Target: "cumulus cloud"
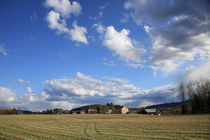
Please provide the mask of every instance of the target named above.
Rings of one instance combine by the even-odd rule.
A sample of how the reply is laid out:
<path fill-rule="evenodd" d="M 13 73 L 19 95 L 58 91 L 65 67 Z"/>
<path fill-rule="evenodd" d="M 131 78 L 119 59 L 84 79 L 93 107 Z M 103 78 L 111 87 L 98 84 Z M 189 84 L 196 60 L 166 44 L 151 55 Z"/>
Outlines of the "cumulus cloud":
<path fill-rule="evenodd" d="M 130 32 L 129 30 L 125 29 L 123 29 L 119 32 L 115 30 L 113 26 L 109 26 L 106 28 L 106 32 L 104 37 L 103 44 L 105 46 L 114 53 L 113 54 L 113 55 L 117 55 L 121 57 L 119 58 L 125 61 L 129 61 L 139 63 L 142 61 L 140 59 L 141 55 L 145 53 L 145 51 L 141 46 L 137 46 L 136 42 L 129 37 L 128 36 Z"/>
<path fill-rule="evenodd" d="M 54 29 L 57 30 L 57 33 L 63 33 L 68 32 L 68 28 L 66 28 L 66 21 L 64 19 L 60 19 L 60 15 L 59 13 L 52 10 L 48 13 L 47 20 L 47 22 L 50 24 L 48 25 L 50 29 Z"/>
<path fill-rule="evenodd" d="M 85 27 L 81 27 L 76 24 L 76 22 L 75 22 L 71 25 L 73 25 L 73 29 L 71 29 L 69 30 L 69 34 L 71 37 L 71 39 L 76 41 L 85 43 L 86 45 L 88 43 L 87 39 L 85 35 L 87 32 L 86 28 Z"/>
<path fill-rule="evenodd" d="M 103 35 L 103 45 L 111 51 L 113 55 L 119 56 L 119 60 L 120 59 L 127 62 L 142 63 L 141 57 L 146 51 L 137 41 L 133 40 L 128 36 L 130 32 L 128 29 L 123 29 L 119 32 L 112 26 L 104 27 L 103 25 L 99 24 L 94 24 L 93 27 L 95 27 L 97 32 L 102 35 Z"/>
<path fill-rule="evenodd" d="M 43 83 L 47 85 L 51 88 L 45 91 L 51 96 L 47 100 L 54 100 L 56 99 L 62 101 L 66 100 L 70 100 L 76 105 L 74 106 L 85 104 L 101 103 L 104 104 L 108 102 L 112 102 L 116 104 L 120 104 L 127 105 L 133 107 L 144 106 L 159 103 L 163 103 L 167 102 L 178 101 L 177 94 L 177 84 L 171 84 L 146 90 L 141 90 L 140 88 L 136 87 L 128 82 L 127 80 L 123 79 L 109 78 L 104 81 L 96 79 L 78 72 L 74 77 L 68 77 L 57 79 L 44 81 L 46 82 Z"/>
<path fill-rule="evenodd" d="M 64 17 L 67 18 L 71 15 L 69 14 L 72 14 L 76 16 L 78 16 L 81 12 L 82 9 L 79 3 L 74 1 L 74 2 L 71 3 L 69 0 L 46 0 L 45 5 L 47 7 L 52 8 L 57 12 L 62 13 L 60 14 Z"/>
<path fill-rule="evenodd" d="M 140 92 L 138 91 L 140 90 L 132 85 L 129 85 L 128 82 L 123 79 L 109 79 L 109 81 L 102 81 L 85 75 L 79 72 L 76 73 L 75 77 L 57 79 L 53 80 L 48 80 L 43 83 L 47 85 L 51 88 L 51 92 L 50 90 L 47 92 L 51 93 L 63 95 L 66 95 L 70 97 L 77 96 L 100 96 L 102 97 L 107 95 L 114 96 L 119 96 L 123 97 L 130 96 L 129 94 Z"/>
<path fill-rule="evenodd" d="M 96 31 L 101 34 L 105 34 L 104 33 L 106 30 L 104 26 L 98 23 L 92 25 L 94 26 L 92 27 L 96 28 Z"/>
<path fill-rule="evenodd" d="M 125 4 L 126 9 L 130 10 L 130 14 L 135 22 L 139 25 L 144 26 L 145 29 L 153 43 L 152 42 L 153 47 L 151 48 L 150 57 L 150 62 L 154 65 L 153 69 L 160 70 L 166 72 L 170 72 L 176 70 L 180 66 L 186 62 L 208 57 L 210 53 L 210 42 L 208 38 L 210 37 L 210 14 L 209 16 L 210 9 L 210 5 L 209 1 L 205 0 L 199 0 L 201 1 L 193 0 L 168 0 L 164 1 L 150 0 L 128 0 Z"/>
<path fill-rule="evenodd" d="M 15 98 L 15 93 L 8 89 L 0 86 L 0 106 L 13 107 L 19 107 L 22 109 L 26 109 L 34 111 L 52 108 L 60 107 L 64 109 L 71 109 L 80 106 L 90 104 L 105 104 L 109 102 L 113 102 L 114 104 L 118 104 L 125 105 L 129 107 L 136 107 L 149 105 L 153 104 L 177 101 L 177 85 L 175 84 L 167 85 L 146 90 L 141 89 L 133 85 L 128 81 L 124 79 L 116 78 L 108 78 L 101 80 L 88 76 L 78 72 L 75 76 L 71 77 L 66 77 L 58 79 L 51 80 L 47 80 L 43 82 L 47 87 L 42 92 L 38 93 L 34 93 L 30 87 L 28 88 L 28 92 L 21 96 Z"/>
<path fill-rule="evenodd" d="M 202 79 L 207 79 L 205 78 L 209 79 L 210 77 L 210 59 L 209 59 L 205 61 L 201 64 L 197 66 L 192 66 L 187 68 L 185 74 L 184 72 L 183 81 L 187 82 L 192 81 L 198 81 Z"/>
<path fill-rule="evenodd" d="M 67 25 L 66 21 L 70 16 L 72 13 L 74 16 L 78 16 L 81 12 L 81 7 L 79 3 L 75 2 L 72 3 L 68 0 L 46 0 L 45 5 L 48 7 L 54 9 L 50 11 L 47 16 L 46 19 L 48 23 L 48 27 L 51 29 L 56 30 L 56 33 L 59 34 L 63 33 L 68 35 L 71 40 L 81 42 L 87 44 L 88 42 L 85 34 L 87 33 L 87 29 L 85 27 L 79 26 L 78 26 L 76 22 L 73 22 L 72 26 L 74 27 L 72 28 L 68 28 Z"/>
<path fill-rule="evenodd" d="M 138 94 L 132 97 L 132 99 L 135 99 L 135 101 L 131 103 L 127 104 L 130 106 L 139 107 L 145 107 L 149 105 L 159 104 L 164 103 L 174 102 L 178 102 L 179 100 L 177 96 L 178 95 L 177 88 L 177 84 L 169 84 L 167 85 L 166 85 L 145 90 L 141 90 L 141 94 Z"/>
<path fill-rule="evenodd" d="M 4 87 L 0 87 L 0 102 L 3 101 L 13 101 L 15 97 L 15 93 L 9 89 Z"/>
<path fill-rule="evenodd" d="M 4 55 L 5 56 L 7 56 L 7 52 L 5 48 L 4 49 L 3 45 L 0 44 L 0 53 Z"/>

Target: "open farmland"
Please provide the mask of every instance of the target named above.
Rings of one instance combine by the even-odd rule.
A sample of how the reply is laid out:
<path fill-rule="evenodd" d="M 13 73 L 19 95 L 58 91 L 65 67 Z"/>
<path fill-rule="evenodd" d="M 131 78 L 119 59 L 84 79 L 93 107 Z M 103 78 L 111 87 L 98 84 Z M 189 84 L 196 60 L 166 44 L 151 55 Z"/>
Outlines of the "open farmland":
<path fill-rule="evenodd" d="M 4 115 L 0 116 L 0 139 L 180 139 L 210 139 L 210 115 L 196 115 L 174 116 L 161 116 L 133 115 L 132 114 L 126 115 L 81 115 L 76 115 Z"/>

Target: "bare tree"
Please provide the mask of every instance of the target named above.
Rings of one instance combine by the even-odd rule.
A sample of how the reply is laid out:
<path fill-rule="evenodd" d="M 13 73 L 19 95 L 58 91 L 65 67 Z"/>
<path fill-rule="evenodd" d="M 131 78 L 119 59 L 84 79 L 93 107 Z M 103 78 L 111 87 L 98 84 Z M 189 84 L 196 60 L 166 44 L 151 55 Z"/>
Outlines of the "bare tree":
<path fill-rule="evenodd" d="M 193 82 L 191 80 L 186 86 L 187 90 L 187 94 L 188 94 L 190 100 L 192 100 L 192 97 L 194 93 Z"/>
<path fill-rule="evenodd" d="M 179 97 L 182 103 L 182 114 L 185 114 L 186 112 L 185 98 L 185 87 L 183 83 L 182 82 L 179 86 L 178 91 L 179 89 Z"/>

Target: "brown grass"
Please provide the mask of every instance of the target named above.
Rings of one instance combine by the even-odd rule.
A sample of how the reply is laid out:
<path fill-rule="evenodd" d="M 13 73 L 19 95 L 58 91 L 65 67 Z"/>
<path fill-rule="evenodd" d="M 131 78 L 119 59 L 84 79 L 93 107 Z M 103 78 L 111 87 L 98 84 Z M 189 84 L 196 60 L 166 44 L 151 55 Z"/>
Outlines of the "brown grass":
<path fill-rule="evenodd" d="M 174 116 L 159 116 L 135 115 L 131 114 L 125 115 L 112 115 L 108 114 L 104 115 L 100 114 L 96 115 L 81 115 L 76 115 L 10 115 L 0 116 L 0 139 L 57 139 L 61 140 L 66 139 L 128 139 L 177 139 L 194 139 L 203 140 L 203 139 L 210 140 L 210 115 L 196 115 Z"/>

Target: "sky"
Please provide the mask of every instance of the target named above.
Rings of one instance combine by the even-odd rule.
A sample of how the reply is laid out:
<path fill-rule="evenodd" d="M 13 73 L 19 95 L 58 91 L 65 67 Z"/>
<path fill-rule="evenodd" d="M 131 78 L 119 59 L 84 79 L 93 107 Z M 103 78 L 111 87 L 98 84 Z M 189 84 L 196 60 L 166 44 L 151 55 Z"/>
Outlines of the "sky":
<path fill-rule="evenodd" d="M 177 94 L 177 88 L 180 82 L 188 82 L 210 77 L 210 0 L 115 0 L 30 0 L 0 0 L 0 107 L 14 107 L 34 111 L 55 108 L 71 109 L 80 106 L 90 104 L 105 104 L 110 102 L 131 107 L 141 107 L 149 105 L 179 101 Z"/>

